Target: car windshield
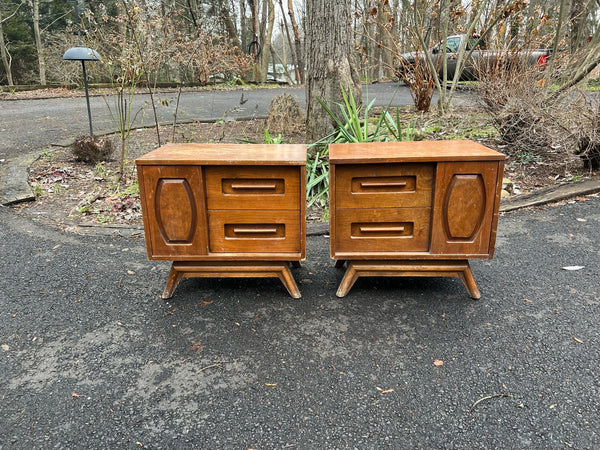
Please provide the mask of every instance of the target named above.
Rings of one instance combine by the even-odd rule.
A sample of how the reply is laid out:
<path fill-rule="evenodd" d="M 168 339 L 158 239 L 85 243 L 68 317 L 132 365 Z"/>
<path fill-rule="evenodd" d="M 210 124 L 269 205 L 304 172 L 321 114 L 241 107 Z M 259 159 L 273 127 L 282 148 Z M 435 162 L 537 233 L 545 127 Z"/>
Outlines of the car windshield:
<path fill-rule="evenodd" d="M 458 52 L 460 44 L 460 37 L 452 37 L 447 40 L 447 51 L 453 53 L 454 53 Z"/>
<path fill-rule="evenodd" d="M 476 47 L 478 49 L 485 49 L 485 42 L 482 38 L 480 41 L 478 36 L 474 36 L 469 39 L 467 46 L 467 50 L 470 50 L 474 48 L 476 43 L 477 43 Z M 478 39 L 479 41 L 477 44 Z"/>

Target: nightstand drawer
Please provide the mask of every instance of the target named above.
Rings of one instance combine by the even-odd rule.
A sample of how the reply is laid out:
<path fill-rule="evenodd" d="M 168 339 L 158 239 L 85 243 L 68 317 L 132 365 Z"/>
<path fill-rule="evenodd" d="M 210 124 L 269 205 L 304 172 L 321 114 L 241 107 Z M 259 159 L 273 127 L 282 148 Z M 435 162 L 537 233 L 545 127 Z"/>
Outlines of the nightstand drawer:
<path fill-rule="evenodd" d="M 337 252 L 366 252 L 370 253 L 385 252 L 425 252 L 429 250 L 429 243 L 431 216 L 431 208 L 399 208 L 395 209 L 340 209 L 336 210 L 335 227 L 335 248 Z"/>
<path fill-rule="evenodd" d="M 291 211 L 256 210 L 252 211 L 234 211 L 214 210 L 209 212 L 209 246 L 211 252 L 220 253 L 300 253 L 301 249 L 300 228 L 300 210 Z"/>
<path fill-rule="evenodd" d="M 432 203 L 432 192 L 434 165 L 425 163 L 410 163 L 406 164 L 373 164 L 351 165 L 339 165 L 335 167 L 335 200 L 337 208 L 375 208 L 398 207 L 430 207 Z"/>
<path fill-rule="evenodd" d="M 244 210 L 255 209 L 290 210 L 299 208 L 301 195 L 300 172 L 299 167 L 285 167 L 253 166 L 238 167 L 224 166 L 211 166 L 205 168 L 205 178 L 207 198 L 207 206 L 209 210 L 228 209 Z"/>

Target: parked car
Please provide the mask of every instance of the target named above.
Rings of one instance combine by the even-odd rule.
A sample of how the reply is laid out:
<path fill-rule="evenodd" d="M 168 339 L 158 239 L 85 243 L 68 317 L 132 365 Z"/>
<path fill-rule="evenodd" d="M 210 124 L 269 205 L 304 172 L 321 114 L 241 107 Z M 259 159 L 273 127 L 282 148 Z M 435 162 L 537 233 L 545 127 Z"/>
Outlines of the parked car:
<path fill-rule="evenodd" d="M 480 74 L 485 72 L 489 67 L 506 67 L 513 64 L 525 64 L 530 67 L 536 67 L 541 70 L 545 68 L 550 53 L 548 49 L 531 50 L 527 49 L 515 51 L 511 50 L 488 50 L 484 41 L 476 35 L 470 37 L 466 45 L 465 58 L 474 47 L 473 51 L 464 62 L 464 69 L 459 80 L 477 80 Z M 454 35 L 447 38 L 446 50 L 447 76 L 449 80 L 453 80 L 457 65 L 457 57 L 462 41 L 468 37 L 465 35 Z M 426 64 L 425 54 L 416 52 L 411 52 L 400 55 L 400 63 L 396 70 L 396 74 L 401 80 L 413 76 L 415 64 Z M 429 50 L 440 77 L 442 77 L 442 43 L 440 42 Z"/>

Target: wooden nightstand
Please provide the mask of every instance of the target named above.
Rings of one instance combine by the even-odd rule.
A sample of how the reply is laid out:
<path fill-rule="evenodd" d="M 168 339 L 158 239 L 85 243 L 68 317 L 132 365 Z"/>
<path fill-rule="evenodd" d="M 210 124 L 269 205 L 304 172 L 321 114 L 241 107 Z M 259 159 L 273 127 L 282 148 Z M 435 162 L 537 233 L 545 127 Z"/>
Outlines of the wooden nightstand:
<path fill-rule="evenodd" d="M 289 268 L 289 261 L 296 267 L 305 257 L 305 202 L 306 147 L 301 145 L 170 144 L 151 152 L 136 160 L 138 175 L 148 258 L 152 260 L 169 260 L 173 262 L 162 298 L 170 298 L 183 277 L 278 277 L 293 298 L 300 298 L 300 293 Z"/>
<path fill-rule="evenodd" d="M 336 144 L 330 145 L 330 253 L 339 268 L 348 260 L 347 270 L 337 292 L 339 298 L 346 295 L 359 276 L 459 276 L 474 299 L 480 296 L 467 259 L 493 257 L 505 155 L 470 141 L 420 141 L 411 142 Z"/>

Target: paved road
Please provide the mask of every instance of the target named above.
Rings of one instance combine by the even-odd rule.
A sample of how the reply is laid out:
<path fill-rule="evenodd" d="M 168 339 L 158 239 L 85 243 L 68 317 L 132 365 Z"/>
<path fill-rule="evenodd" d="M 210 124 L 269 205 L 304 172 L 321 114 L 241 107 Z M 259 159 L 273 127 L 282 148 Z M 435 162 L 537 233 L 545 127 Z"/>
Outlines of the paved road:
<path fill-rule="evenodd" d="M 344 300 L 334 294 L 342 275 L 328 259 L 328 239 L 323 236 L 308 237 L 307 262 L 294 273 L 304 298 L 290 299 L 278 280 L 185 280 L 167 304 L 160 299 L 169 264 L 147 261 L 142 236 L 85 235 L 62 232 L 0 207 L 0 448 L 4 450 L 38 448 L 146 448 L 277 449 L 406 448 L 471 449 L 475 448 L 600 449 L 600 300 L 600 198 L 591 196 L 588 201 L 509 213 L 500 218 L 496 256 L 492 261 L 473 261 L 473 270 L 483 297 L 473 302 L 458 279 L 360 279 Z M 584 266 L 582 270 L 564 271 L 565 266 Z"/>
<path fill-rule="evenodd" d="M 0 102 L 0 159 L 13 158 L 25 153 L 42 149 L 53 143 L 59 143 L 71 140 L 77 136 L 90 133 L 85 97 L 8 101 Z M 277 95 L 288 93 L 297 98 L 305 106 L 305 88 L 274 88 L 272 89 L 251 89 L 227 91 L 206 91 L 186 92 L 181 95 L 178 116 L 180 121 L 189 120 L 214 121 L 226 118 L 245 118 L 255 116 L 266 117 L 271 100 Z M 411 105 L 412 101 L 408 89 L 395 83 L 379 83 L 363 88 L 363 99 L 376 99 L 376 105 Z M 112 106 L 113 98 L 91 97 L 92 121 L 95 135 L 113 132 L 117 129 L 112 120 L 107 103 Z M 135 95 L 132 110 L 138 114 L 135 126 L 145 126 L 154 124 L 148 95 Z M 160 94 L 159 99 L 169 101 L 169 106 L 159 105 L 158 110 L 160 123 L 171 124 L 174 117 L 176 101 L 176 93 Z M 458 104 L 468 101 L 468 95 L 460 92 L 457 97 Z"/>

